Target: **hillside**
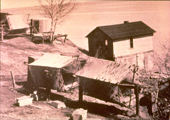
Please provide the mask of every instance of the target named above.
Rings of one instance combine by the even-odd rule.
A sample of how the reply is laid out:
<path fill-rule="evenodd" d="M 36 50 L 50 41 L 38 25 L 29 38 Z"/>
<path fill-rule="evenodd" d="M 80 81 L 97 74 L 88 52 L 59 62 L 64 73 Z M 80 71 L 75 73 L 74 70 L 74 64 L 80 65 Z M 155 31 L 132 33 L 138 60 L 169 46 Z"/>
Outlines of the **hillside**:
<path fill-rule="evenodd" d="M 81 106 L 76 102 L 75 102 L 78 98 L 78 86 L 74 89 L 68 92 L 61 93 L 57 93 L 54 100 L 64 101 L 67 105 L 66 109 L 59 110 L 51 106 L 44 101 L 34 101 L 34 106 L 29 106 L 19 107 L 15 106 L 15 98 L 16 98 L 27 94 L 21 90 L 23 89 L 13 89 L 12 84 L 11 78 L 10 71 L 12 71 L 16 80 L 27 80 L 27 62 L 29 56 L 39 56 L 45 53 L 59 52 L 70 53 L 74 53 L 84 55 L 77 46 L 88 50 L 88 41 L 85 36 L 93 30 L 96 26 L 111 25 L 120 24 L 126 20 L 132 22 L 138 21 L 142 21 L 148 25 L 156 31 L 153 38 L 153 42 L 154 52 L 158 53 L 158 55 L 162 56 L 166 53 L 161 49 L 161 45 L 165 43 L 169 43 L 170 37 L 170 31 L 169 26 L 170 22 L 170 18 L 169 14 L 170 10 L 170 1 L 101 1 L 99 2 L 86 0 L 86 2 L 80 2 L 78 6 L 75 11 L 68 16 L 63 23 L 57 25 L 56 34 L 68 34 L 69 40 L 65 44 L 61 44 L 51 45 L 47 43 L 43 44 L 39 43 L 33 43 L 29 36 L 22 35 L 10 36 L 4 39 L 0 44 L 1 49 L 0 54 L 1 65 L 0 68 L 0 111 L 0 119 L 12 119 L 16 120 L 21 119 L 54 119 L 65 116 L 69 117 L 74 110 Z M 104 120 L 109 120 L 116 114 L 117 110 L 113 109 L 108 102 L 102 101 L 92 97 L 84 95 L 84 103 L 83 108 L 88 109 L 88 118 L 96 118 Z M 9 9 L 2 9 L 1 12 L 6 12 L 12 14 L 22 14 L 26 16 L 30 13 L 30 18 L 36 18 L 39 14 L 38 8 L 33 6 L 27 7 L 23 7 L 9 8 L 17 5 L 21 5 L 21 3 L 17 3 L 10 6 L 8 2 Z M 148 118 L 147 109 L 145 106 L 144 109 L 139 109 L 144 112 L 144 116 Z M 24 1 L 26 6 L 29 2 L 33 3 L 30 1 Z M 161 93 L 162 97 L 168 96 Z M 165 101 L 168 100 L 170 103 L 170 99 L 164 99 Z M 122 112 L 118 114 L 125 115 Z M 160 114 L 165 115 L 161 111 Z M 115 106 L 119 106 L 116 103 Z M 107 117 L 111 117 L 110 119 Z M 75 43 L 76 45 L 72 44 Z"/>
<path fill-rule="evenodd" d="M 169 40 L 170 38 L 170 31 L 169 27 L 170 21 L 169 13 L 170 9 L 170 2 L 168 1 L 103 1 L 97 2 L 93 1 L 88 1 L 84 2 L 80 2 L 76 9 L 65 19 L 65 21 L 57 26 L 57 34 L 68 34 L 70 39 L 77 45 L 83 48 L 88 50 L 88 41 L 86 37 L 86 35 L 92 31 L 92 30 L 98 26 L 109 25 L 121 24 L 124 21 L 134 22 L 137 21 L 141 21 L 145 23 L 156 31 L 153 38 L 154 50 L 156 52 L 161 52 L 160 47 L 160 43 L 164 43 L 165 40 Z M 40 14 L 37 10 L 37 7 L 34 7 L 34 4 L 30 1 L 26 1 L 26 5 L 31 2 L 32 6 L 28 7 L 21 7 L 13 8 L 12 10 L 13 4 L 12 6 L 8 6 L 8 9 L 2 9 L 1 12 L 7 12 L 11 14 L 22 14 L 26 15 L 30 14 L 30 18 Z M 20 4 L 16 4 L 14 5 L 18 5 Z"/>
<path fill-rule="evenodd" d="M 107 102 L 88 96 L 84 95 L 84 101 L 82 105 L 77 102 L 78 98 L 78 86 L 69 91 L 60 93 L 55 91 L 50 98 L 53 100 L 59 100 L 65 102 L 67 108 L 63 109 L 58 109 L 48 104 L 44 101 L 34 101 L 33 104 L 34 105 L 19 107 L 14 104 L 16 103 L 15 98 L 20 97 L 25 95 L 29 95 L 29 91 L 21 86 L 22 84 L 21 80 L 27 80 L 27 66 L 28 56 L 38 56 L 47 53 L 59 52 L 62 53 L 75 53 L 84 56 L 84 54 L 80 52 L 78 48 L 72 42 L 68 40 L 65 44 L 59 43 L 61 44 L 51 45 L 47 43 L 43 44 L 39 43 L 39 44 L 32 43 L 29 36 L 20 36 L 8 39 L 1 41 L 1 76 L 0 87 L 1 91 L 0 98 L 1 103 L 0 108 L 0 112 L 1 116 L 0 117 L 2 120 L 11 119 L 26 119 L 24 118 L 31 119 L 65 119 L 70 117 L 73 111 L 77 108 L 81 107 L 88 110 L 88 118 L 106 120 L 107 120 L 107 116 L 111 116 L 115 113 L 121 113 L 128 109 L 115 104 Z M 10 71 L 14 71 L 13 72 L 17 85 L 16 89 L 12 87 L 12 82 L 10 74 Z"/>
<path fill-rule="evenodd" d="M 13 37 L 11 36 L 3 41 L 0 42 L 1 46 L 1 79 L 0 84 L 1 94 L 0 99 L 1 97 L 1 107 L 6 109 L 0 109 L 1 117 L 3 119 L 9 119 L 13 118 L 20 119 L 24 119 L 25 116 L 29 116 L 32 119 L 40 119 L 45 118 L 50 119 L 56 118 L 55 116 L 56 112 L 59 117 L 69 117 L 75 108 L 79 107 L 79 105 L 76 101 L 78 100 L 78 92 L 79 94 L 78 86 L 69 91 L 62 93 L 55 92 L 53 96 L 53 100 L 59 100 L 64 101 L 67 105 L 68 109 L 59 110 L 52 112 L 56 109 L 45 103 L 43 101 L 39 102 L 39 101 L 34 103 L 36 106 L 27 106 L 20 109 L 12 104 L 16 103 L 15 102 L 15 98 L 28 94 L 22 89 L 16 89 L 16 92 L 12 87 L 12 83 L 10 73 L 12 71 L 17 82 L 21 82 L 18 80 L 27 81 L 27 62 L 29 56 L 40 56 L 45 53 L 57 53 L 55 52 L 64 53 L 70 53 L 79 54 L 80 56 L 87 57 L 84 53 L 80 52 L 83 51 L 69 40 L 67 39 L 65 43 L 59 42 L 53 45 L 46 43 L 43 44 L 39 43 L 32 43 L 30 36 L 21 35 Z M 123 114 L 128 108 L 121 107 L 117 104 L 107 102 L 85 95 L 84 96 L 84 100 L 85 102 L 80 106 L 89 110 L 88 117 L 96 118 L 100 118 L 103 120 L 108 120 L 103 117 L 114 117 L 111 115 L 118 114 Z M 145 118 L 149 118 L 146 107 L 142 107 L 140 115 Z M 32 111 L 37 111 L 37 105 L 40 112 L 34 112 Z M 29 109 L 31 111 L 30 116 L 28 113 Z M 44 111 L 49 111 L 48 113 L 44 114 Z M 32 112 L 36 115 L 32 116 Z M 121 108 L 121 111 L 117 110 Z M 13 111 L 10 114 L 9 111 Z M 21 116 L 21 111 L 23 111 Z M 122 117 L 121 115 L 117 117 Z M 64 113 L 67 112 L 67 114 Z"/>
<path fill-rule="evenodd" d="M 38 43 L 40 44 L 33 43 L 30 38 L 31 37 L 25 36 L 20 36 L 13 38 L 9 39 L 5 39 L 4 41 L 0 43 L 1 45 L 1 75 L 10 75 L 10 71 L 13 71 L 14 74 L 19 75 L 23 75 L 27 74 L 27 67 L 28 57 L 31 56 L 37 56 L 41 55 L 45 53 L 59 52 L 70 53 L 77 53 L 77 54 L 81 53 L 75 45 L 68 40 L 67 41 L 65 44 L 61 44 L 51 45 L 48 43 L 44 44 Z M 70 44 L 72 45 L 69 45 Z"/>

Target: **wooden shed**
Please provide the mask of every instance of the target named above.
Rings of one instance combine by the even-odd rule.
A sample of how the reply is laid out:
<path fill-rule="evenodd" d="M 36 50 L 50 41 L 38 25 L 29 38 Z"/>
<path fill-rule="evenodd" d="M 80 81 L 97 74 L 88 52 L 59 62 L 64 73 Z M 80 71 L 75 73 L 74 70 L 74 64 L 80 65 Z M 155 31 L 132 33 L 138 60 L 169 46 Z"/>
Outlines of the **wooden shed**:
<path fill-rule="evenodd" d="M 131 81 L 133 78 L 133 73 L 131 69 L 134 69 L 131 67 L 130 69 L 130 65 L 120 62 L 115 62 L 107 60 L 95 58 L 93 57 L 89 57 L 84 67 L 76 73 L 77 78 L 81 81 L 81 85 L 82 83 L 84 93 L 91 96 L 107 101 L 110 101 L 122 103 L 123 102 L 121 98 L 121 91 L 118 86 L 118 84 L 122 83 L 122 81 Z M 79 86 L 81 86 L 80 84 Z"/>
<path fill-rule="evenodd" d="M 24 15 L 18 15 L 20 14 L 16 15 L 7 15 L 6 18 L 8 22 L 9 28 L 11 30 L 27 29 L 29 28 L 29 24 L 28 24 Z"/>
<path fill-rule="evenodd" d="M 19 14 L 14 15 L 6 13 L 1 13 L 1 32 L 2 30 L 1 34 L 3 33 L 2 37 L 3 36 L 5 36 L 9 34 L 14 34 L 25 33 L 28 28 L 29 30 L 29 23 L 28 23 L 26 18 L 25 15 Z M 2 27 L 3 25 L 3 29 Z"/>
<path fill-rule="evenodd" d="M 132 80 L 134 80 L 134 76 L 133 78 L 134 72 L 131 70 L 134 70 L 134 67 L 131 65 L 124 63 L 120 62 L 116 62 L 102 59 L 100 59 L 93 57 L 88 57 L 88 58 L 85 65 L 82 69 L 75 73 L 76 76 L 79 82 L 79 101 L 80 103 L 83 102 L 83 94 L 97 98 L 103 100 L 107 102 L 111 102 L 116 103 L 120 105 L 125 107 L 127 105 L 123 104 L 127 102 L 125 99 L 126 95 L 123 95 L 124 91 L 122 91 L 122 88 L 126 89 L 133 89 L 135 90 L 136 106 L 136 115 L 139 115 L 139 87 L 138 85 L 133 83 Z M 125 83 L 125 81 L 130 81 L 127 83 Z M 132 100 L 128 101 L 131 102 L 131 101 Z"/>
<path fill-rule="evenodd" d="M 70 84 L 70 83 L 74 82 L 74 77 L 72 76 L 73 74 L 74 73 L 78 71 L 80 63 L 77 54 L 76 56 L 70 55 L 65 55 L 57 53 L 46 53 L 48 54 L 44 54 L 43 56 L 36 60 L 32 59 L 29 60 L 30 64 L 28 66 L 28 74 L 27 87 L 31 89 L 37 89 L 40 87 L 45 87 L 46 85 L 45 79 L 45 75 L 44 70 L 48 70 L 49 72 L 52 76 L 52 85 L 53 83 L 52 89 L 57 90 L 55 80 L 58 77 L 62 77 L 62 78 L 64 81 L 64 85 Z"/>
<path fill-rule="evenodd" d="M 31 26 L 35 28 L 37 30 L 35 31 L 41 33 L 44 32 L 49 32 L 51 27 L 51 20 L 47 18 L 33 18 L 35 19 L 31 19 Z M 34 32 L 32 28 L 31 31 L 32 32 Z"/>
<path fill-rule="evenodd" d="M 153 40 L 152 42 L 153 33 L 155 33 L 155 30 L 154 30 L 141 21 L 134 22 L 130 22 L 126 21 L 122 24 L 112 25 L 103 26 L 99 26 L 97 27 L 93 30 L 86 36 L 88 39 L 89 51 L 91 56 L 95 56 L 99 49 L 101 49 L 102 53 L 101 52 L 102 57 L 101 58 L 105 58 L 111 60 L 115 60 L 115 58 L 118 58 L 126 56 L 140 54 L 141 52 L 143 56 L 143 53 L 152 52 L 153 52 Z M 101 55 L 96 56 L 100 58 L 100 56 Z"/>

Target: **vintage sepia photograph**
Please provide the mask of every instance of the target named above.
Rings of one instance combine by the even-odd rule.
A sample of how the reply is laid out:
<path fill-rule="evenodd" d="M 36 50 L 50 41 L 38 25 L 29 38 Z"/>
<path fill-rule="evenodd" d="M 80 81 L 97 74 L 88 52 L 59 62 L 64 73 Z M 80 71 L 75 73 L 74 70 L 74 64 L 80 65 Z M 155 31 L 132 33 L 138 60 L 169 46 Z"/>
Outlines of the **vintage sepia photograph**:
<path fill-rule="evenodd" d="M 0 23 L 1 32 L 0 43 L 0 119 L 5 120 L 98 120 L 141 120 L 145 119 L 170 120 L 170 1 L 140 1 L 136 0 L 134 1 L 122 0 L 118 1 L 112 0 L 1 0 Z"/>

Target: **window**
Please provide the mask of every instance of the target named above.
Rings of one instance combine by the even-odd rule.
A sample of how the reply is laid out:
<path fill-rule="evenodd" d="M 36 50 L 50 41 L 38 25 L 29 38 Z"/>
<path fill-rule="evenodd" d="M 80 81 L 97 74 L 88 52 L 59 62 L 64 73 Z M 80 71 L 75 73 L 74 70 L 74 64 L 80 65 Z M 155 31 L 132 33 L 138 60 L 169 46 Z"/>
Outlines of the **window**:
<path fill-rule="evenodd" d="M 107 47 L 108 43 L 108 40 L 105 40 L 105 44 Z"/>
<path fill-rule="evenodd" d="M 130 38 L 130 48 L 133 48 L 133 38 Z"/>

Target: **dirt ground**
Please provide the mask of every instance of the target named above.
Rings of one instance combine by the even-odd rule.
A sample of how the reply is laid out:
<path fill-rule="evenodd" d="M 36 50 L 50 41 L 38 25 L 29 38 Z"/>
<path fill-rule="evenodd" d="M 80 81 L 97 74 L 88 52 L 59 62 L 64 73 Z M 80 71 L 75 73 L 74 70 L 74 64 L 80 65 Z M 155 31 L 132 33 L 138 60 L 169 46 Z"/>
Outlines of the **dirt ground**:
<path fill-rule="evenodd" d="M 20 82 L 20 79 L 16 79 L 17 83 L 14 89 L 11 78 L 7 78 L 5 79 L 1 80 L 0 85 L 1 83 L 0 90 L 1 94 L 0 95 L 1 104 L 0 111 L 1 117 L 0 115 L 1 120 L 12 119 L 20 120 L 31 119 L 31 120 L 35 119 L 39 119 L 60 120 L 66 120 L 70 119 L 72 114 L 75 109 L 82 108 L 86 110 L 88 110 L 87 118 L 93 120 L 97 119 L 104 120 L 112 120 L 114 116 L 114 115 L 124 113 L 116 108 L 115 109 L 115 105 L 118 107 L 119 105 L 103 101 L 89 96 L 84 95 L 83 98 L 84 101 L 81 103 L 78 102 L 78 86 L 74 87 L 72 90 L 65 92 L 57 92 L 54 90 L 52 90 L 51 100 L 54 101 L 54 100 L 58 100 L 65 103 L 66 107 L 67 108 L 64 108 L 58 109 L 51 105 L 47 101 L 43 100 L 37 101 L 33 101 L 33 104 L 25 106 L 19 107 L 16 103 L 16 98 L 21 97 L 27 95 L 29 95 L 30 91 L 24 87 L 25 82 Z"/>
<path fill-rule="evenodd" d="M 113 115 L 118 114 L 117 110 L 109 106 L 114 104 L 107 103 L 91 97 L 84 95 L 84 103 L 80 104 L 77 102 L 78 98 L 78 87 L 69 92 L 65 93 L 59 93 L 53 94 L 52 99 L 55 100 L 59 100 L 65 103 L 67 107 L 63 109 L 57 109 L 44 101 L 34 101 L 32 105 L 20 107 L 16 106 L 15 98 L 17 98 L 24 95 L 28 95 L 29 92 L 21 87 L 21 88 L 14 89 L 12 86 L 10 71 L 12 71 L 17 82 L 26 81 L 27 79 L 27 66 L 28 56 L 35 56 L 41 55 L 48 52 L 65 52 L 72 51 L 80 53 L 81 52 L 68 41 L 69 45 L 64 46 L 59 44 L 56 46 L 52 46 L 48 44 L 44 44 L 38 43 L 36 44 L 32 42 L 29 36 L 16 35 L 12 35 L 5 38 L 3 42 L 0 42 L 0 82 L 0 119 L 4 120 L 9 119 L 25 119 L 59 119 L 63 120 L 66 117 L 70 117 L 73 111 L 77 108 L 81 107 L 88 110 L 88 118 L 95 119 L 100 119 L 104 120 L 111 119 Z M 160 52 L 159 45 L 160 47 L 160 40 L 166 40 L 169 36 L 169 17 L 166 16 L 169 15 L 169 3 L 165 2 L 140 2 L 140 4 L 137 2 L 121 2 L 105 3 L 105 0 L 103 4 L 94 2 L 87 5 L 81 5 L 73 15 L 64 24 L 59 27 L 59 33 L 67 33 L 72 40 L 79 45 L 87 49 L 87 39 L 84 37 L 93 29 L 99 25 L 114 24 L 121 23 L 125 20 L 134 21 L 144 21 L 150 26 L 157 31 L 154 36 L 154 50 Z M 12 14 L 30 14 L 35 13 L 35 9 L 29 8 L 22 8 L 24 9 L 18 8 L 5 11 L 3 12 L 8 12 Z M 133 5 L 138 9 L 134 9 Z M 155 17 L 155 21 L 151 20 Z M 146 109 L 143 110 L 146 112 Z"/>
<path fill-rule="evenodd" d="M 22 35 L 14 36 L 9 36 L 0 42 L 1 46 L 1 63 L 0 86 L 0 112 L 1 116 L 0 117 L 2 120 L 11 119 L 25 119 L 48 119 L 52 120 L 54 119 L 60 120 L 69 119 L 75 109 L 82 108 L 88 110 L 87 118 L 92 119 L 96 119 L 107 120 L 125 117 L 126 120 L 130 118 L 125 116 L 127 116 L 127 112 L 130 108 L 123 107 L 117 104 L 112 103 L 103 101 L 96 98 L 85 95 L 83 95 L 83 102 L 81 103 L 78 102 L 79 94 L 78 86 L 76 86 L 69 91 L 64 92 L 60 92 L 52 91 L 51 100 L 58 100 L 65 103 L 66 108 L 58 109 L 48 103 L 44 100 L 38 101 L 33 101 L 33 105 L 24 106 L 20 107 L 16 105 L 16 101 L 15 99 L 22 96 L 28 95 L 31 93 L 27 88 L 23 87 L 27 80 L 27 64 L 29 56 L 37 56 L 41 55 L 45 53 L 64 52 L 70 52 L 77 53 L 84 57 L 86 56 L 69 40 L 64 44 L 51 45 L 48 43 L 41 44 L 41 42 L 37 43 L 33 43 L 29 36 Z M 12 72 L 17 84 L 16 88 L 13 88 L 11 73 Z M 136 110 L 131 110 L 130 114 L 134 114 Z M 147 109 L 142 109 L 145 111 Z"/>
<path fill-rule="evenodd" d="M 22 87 L 21 86 L 15 89 L 14 89 L 12 85 L 12 81 L 1 81 L 1 92 L 0 97 L 1 103 L 0 112 L 1 116 L 1 120 L 14 119 L 12 120 L 25 119 L 23 120 L 29 119 L 33 120 L 34 119 L 39 119 L 62 120 L 66 119 L 67 120 L 70 118 L 73 111 L 80 106 L 77 102 L 72 99 L 73 100 L 65 100 L 67 99 L 63 96 L 65 95 L 57 94 L 53 94 L 52 96 L 52 100 L 59 100 L 63 102 L 65 102 L 67 107 L 65 108 L 58 109 L 51 105 L 47 102 L 43 100 L 41 101 L 33 101 L 33 104 L 31 105 L 23 106 L 21 107 L 17 106 L 16 101 L 15 99 L 17 98 L 28 94 L 27 90 L 26 90 Z M 88 113 L 88 118 L 97 118 L 99 119 L 106 120 L 106 118 L 104 116 L 91 113 Z M 70 94 L 73 97 L 77 97 L 72 95 L 74 94 Z M 67 93 L 67 97 L 68 95 L 69 93 Z"/>
<path fill-rule="evenodd" d="M 0 108 L 1 120 L 12 119 L 25 119 L 49 119 L 54 120 L 52 119 L 62 120 L 70 118 L 71 115 L 74 110 L 78 108 L 88 109 L 88 112 L 87 117 L 90 118 L 95 119 L 100 119 L 104 120 L 109 119 L 110 116 L 117 112 L 113 106 L 113 108 L 105 104 L 100 104 L 100 100 L 96 100 L 95 98 L 84 96 L 84 101 L 81 105 L 78 101 L 78 87 L 77 87 L 71 91 L 64 93 L 56 93 L 51 96 L 52 100 L 59 100 L 65 103 L 67 107 L 66 108 L 58 109 L 53 106 L 52 106 L 45 101 L 44 100 L 40 101 L 33 101 L 33 104 L 31 105 L 19 107 L 16 104 L 16 98 L 26 95 L 29 95 L 29 91 L 27 89 L 23 88 L 24 83 L 27 79 L 27 64 L 28 56 L 34 55 L 38 55 L 42 54 L 46 52 L 62 52 L 65 50 L 62 45 L 54 46 L 52 46 L 48 44 L 40 44 L 42 43 L 37 44 L 33 43 L 27 36 L 23 37 L 23 36 L 11 37 L 1 42 L 1 78 L 0 85 L 1 83 L 0 90 Z M 12 71 L 17 84 L 17 86 L 14 90 L 13 86 L 10 71 Z M 74 51 L 79 52 L 77 48 L 74 47 L 69 45 L 69 46 L 66 45 L 65 47 L 67 51 Z M 104 103 L 106 102 L 101 101 Z"/>

